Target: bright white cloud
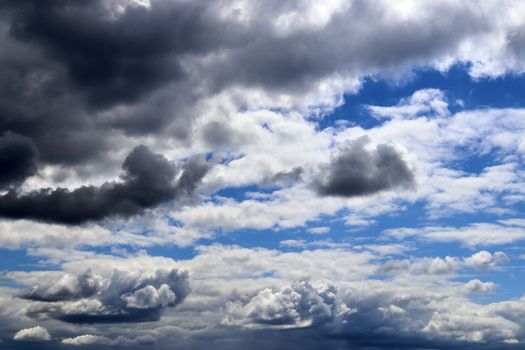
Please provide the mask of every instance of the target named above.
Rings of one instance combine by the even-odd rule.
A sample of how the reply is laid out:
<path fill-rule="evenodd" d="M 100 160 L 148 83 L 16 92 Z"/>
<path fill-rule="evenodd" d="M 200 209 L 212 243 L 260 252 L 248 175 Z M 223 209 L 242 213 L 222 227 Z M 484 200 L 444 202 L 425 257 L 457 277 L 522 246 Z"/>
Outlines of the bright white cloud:
<path fill-rule="evenodd" d="M 48 331 L 44 328 L 40 326 L 34 326 L 36 327 L 28 328 L 20 330 L 14 335 L 13 340 L 18 341 L 51 341 L 51 336 Z"/>

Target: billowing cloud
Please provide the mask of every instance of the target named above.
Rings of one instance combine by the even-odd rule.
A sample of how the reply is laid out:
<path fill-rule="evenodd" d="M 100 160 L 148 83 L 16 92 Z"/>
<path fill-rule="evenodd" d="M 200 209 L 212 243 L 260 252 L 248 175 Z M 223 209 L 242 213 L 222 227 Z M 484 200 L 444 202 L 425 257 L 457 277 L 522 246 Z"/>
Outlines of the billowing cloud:
<path fill-rule="evenodd" d="M 195 159 L 184 164 L 181 177 L 175 183 L 176 167 L 161 155 L 152 153 L 146 146 L 137 146 L 127 157 L 122 166 L 125 173 L 122 177 L 122 182 L 116 182 L 106 183 L 99 187 L 91 186 L 86 186 L 70 191 L 66 189 L 45 189 L 24 194 L 20 194 L 13 190 L 0 197 L 0 216 L 19 219 L 34 219 L 44 221 L 77 224 L 91 220 L 99 220 L 109 216 L 129 216 L 137 214 L 146 209 L 176 198 L 191 195 L 199 182 L 208 170 L 208 166 L 203 162 Z"/>
<path fill-rule="evenodd" d="M 247 303 L 243 305 L 232 303 L 228 305 L 229 317 L 223 321 L 226 324 L 244 324 L 247 326 L 255 326 L 259 325 L 272 326 L 279 328 L 292 328 L 310 326 L 320 322 L 324 322 L 334 317 L 336 308 L 335 300 L 337 291 L 335 287 L 328 284 L 324 284 L 314 287 L 310 283 L 302 281 L 294 283 L 288 287 L 285 287 L 278 290 L 264 289 L 251 298 Z"/>
<path fill-rule="evenodd" d="M 160 268 L 149 272 L 139 272 L 115 270 L 107 277 L 87 272 L 78 276 L 67 274 L 51 285 L 36 285 L 22 294 L 21 298 L 42 302 L 33 305 L 29 312 L 30 316 L 44 313 L 54 318 L 71 323 L 141 322 L 158 320 L 164 308 L 173 307 L 181 303 L 191 293 L 189 273 L 175 268 L 167 269 Z"/>
<path fill-rule="evenodd" d="M 484 270 L 496 267 L 497 266 L 505 264 L 509 261 L 509 257 L 503 251 L 498 251 L 493 254 L 487 251 L 483 250 L 474 254 L 468 258 L 464 260 L 467 265 L 473 266 L 479 269 Z"/>
<path fill-rule="evenodd" d="M 365 1 L 334 1 L 321 5 L 308 1 L 288 1 L 276 6 L 258 0 L 231 2 L 177 1 L 153 0 L 142 6 L 136 1 L 48 1 L 44 4 L 33 0 L 21 2 L 3 1 L 0 34 L 5 45 L 0 60 L 3 67 L 0 80 L 3 121 L 0 132 L 10 131 L 31 138 L 39 151 L 43 163 L 76 165 L 106 157 L 104 151 L 118 149 L 120 144 L 114 137 L 131 137 L 155 134 L 157 138 L 189 141 L 192 137 L 192 126 L 201 113 L 198 103 L 222 94 L 235 96 L 237 107 L 249 104 L 267 107 L 334 106 L 344 92 L 355 90 L 363 78 L 377 74 L 400 75 L 420 66 L 431 66 L 444 70 L 453 62 L 472 63 L 471 75 L 476 76 L 497 76 L 509 71 L 522 72 L 523 35 L 513 16 L 515 2 L 486 1 L 482 5 L 469 2 L 431 1 L 423 3 L 409 1 L 399 8 L 384 0 L 373 6 Z M 210 123 L 205 137 L 212 146 L 230 142 L 228 126 Z"/>
<path fill-rule="evenodd" d="M 413 174 L 400 154 L 391 146 L 386 144 L 378 145 L 375 149 L 369 150 L 366 147 L 369 141 L 367 138 L 361 138 L 350 143 L 335 156 L 328 165 L 323 168 L 314 183 L 314 187 L 320 195 L 350 197 L 370 194 L 399 187 L 408 187 L 413 185 Z"/>
<path fill-rule="evenodd" d="M 101 276 L 94 274 L 87 270 L 86 272 L 78 276 L 69 274 L 65 274 L 55 283 L 49 286 L 43 286 L 39 285 L 35 286 L 21 294 L 22 298 L 30 300 L 51 302 L 56 301 L 60 301 L 75 300 L 89 297 L 98 292 L 101 288 L 105 280 Z"/>

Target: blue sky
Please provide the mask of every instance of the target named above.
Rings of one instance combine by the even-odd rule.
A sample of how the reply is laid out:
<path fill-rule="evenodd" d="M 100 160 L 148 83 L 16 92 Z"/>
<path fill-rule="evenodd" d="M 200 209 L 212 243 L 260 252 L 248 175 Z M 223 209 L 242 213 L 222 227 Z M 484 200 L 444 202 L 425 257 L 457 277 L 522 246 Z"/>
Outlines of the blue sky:
<path fill-rule="evenodd" d="M 33 1 L 0 3 L 0 36 L 7 48 L 0 56 L 0 300 L 0 349 L 171 349 L 174 343 L 182 349 L 221 348 L 288 349 L 520 349 L 525 342 L 525 298 L 522 283 L 525 265 L 525 134 L 523 4 L 516 1 L 384 1 L 286 1 L 278 4 L 255 0 L 192 2 L 170 0 L 95 2 L 50 1 L 44 4 Z"/>

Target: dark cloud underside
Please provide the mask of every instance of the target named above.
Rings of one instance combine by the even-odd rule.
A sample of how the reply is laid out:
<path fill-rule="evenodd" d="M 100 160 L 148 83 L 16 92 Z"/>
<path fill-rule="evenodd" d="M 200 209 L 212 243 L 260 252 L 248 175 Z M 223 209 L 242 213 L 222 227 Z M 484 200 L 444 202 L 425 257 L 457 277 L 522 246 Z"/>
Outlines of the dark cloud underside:
<path fill-rule="evenodd" d="M 122 177 L 122 182 L 108 182 L 99 187 L 91 186 L 86 186 L 70 191 L 66 189 L 46 189 L 35 191 L 25 194 L 19 194 L 16 190 L 11 190 L 0 198 L 0 216 L 16 219 L 30 219 L 71 224 L 77 224 L 92 220 L 99 220 L 109 216 L 119 216 L 126 217 L 141 213 L 145 209 L 153 207 L 164 202 L 191 195 L 199 182 L 208 170 L 208 166 L 202 161 L 194 159 L 184 164 L 182 174 L 177 182 L 175 182 L 176 170 L 175 166 L 162 156 L 151 152 L 146 146 L 137 146 L 128 156 L 122 165 L 125 173 Z"/>
<path fill-rule="evenodd" d="M 370 194 L 399 187 L 407 187 L 413 185 L 413 174 L 401 156 L 392 146 L 384 144 L 371 151 L 366 149 L 367 139 L 362 138 L 354 141 L 345 148 L 341 150 L 337 156 L 333 158 L 331 162 L 323 168 L 313 184 L 319 194 L 329 196 L 339 196 L 350 197 Z"/>
<path fill-rule="evenodd" d="M 42 314 L 46 314 L 54 318 L 71 323 L 103 323 L 126 322 L 143 322 L 159 320 L 163 309 L 169 307 L 174 307 L 182 302 L 191 293 L 190 278 L 188 271 L 173 269 L 158 269 L 154 271 L 141 273 L 116 270 L 109 277 L 105 277 L 88 272 L 78 276 L 66 274 L 58 281 L 53 284 L 43 286 L 37 285 L 22 294 L 21 298 L 42 302 L 28 311 L 28 315 L 35 316 Z"/>
<path fill-rule="evenodd" d="M 196 115 L 194 108 L 199 101 L 234 86 L 257 87 L 270 94 L 298 95 L 315 88 L 321 79 L 344 72 L 350 77 L 360 77 L 380 71 L 401 68 L 439 57 L 457 46 L 462 39 L 490 28 L 491 24 L 477 11 L 468 6 L 434 5 L 441 14 L 439 18 L 377 21 L 370 27 L 370 18 L 381 19 L 389 15 L 386 9 L 360 0 L 334 14 L 325 26 L 315 26 L 284 33 L 273 25 L 278 16 L 302 9 L 299 2 L 270 3 L 262 1 L 249 2 L 250 21 L 238 21 L 239 9 L 227 8 L 223 2 L 151 0 L 151 7 L 124 5 L 125 1 L 37 0 L 0 0 L 0 39 L 3 45 L 0 55 L 0 133 L 11 131 L 32 139 L 41 156 L 41 162 L 72 165 L 103 158 L 105 151 L 119 146 L 111 140 L 115 133 L 138 136 L 154 134 L 158 137 L 175 138 L 186 141 L 191 140 L 191 127 Z M 205 131 L 206 140 L 213 146 L 231 143 L 229 129 L 224 126 L 220 133 Z M 515 42 L 521 42 L 521 36 L 516 36 Z"/>

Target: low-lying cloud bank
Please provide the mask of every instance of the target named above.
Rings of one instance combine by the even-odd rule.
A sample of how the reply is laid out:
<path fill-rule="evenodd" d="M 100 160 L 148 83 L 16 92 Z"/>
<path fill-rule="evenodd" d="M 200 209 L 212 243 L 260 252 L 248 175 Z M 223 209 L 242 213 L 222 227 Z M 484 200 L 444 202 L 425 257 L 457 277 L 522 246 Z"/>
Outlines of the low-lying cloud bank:
<path fill-rule="evenodd" d="M 189 272 L 175 268 L 167 269 L 160 268 L 149 272 L 141 272 L 114 270 L 109 277 L 88 272 L 78 275 L 65 274 L 57 281 L 50 285 L 36 285 L 20 295 L 21 298 L 39 302 L 32 305 L 28 312 L 31 315 L 45 314 L 53 318 L 72 323 L 144 322 L 159 320 L 163 309 L 178 306 L 191 292 Z"/>

